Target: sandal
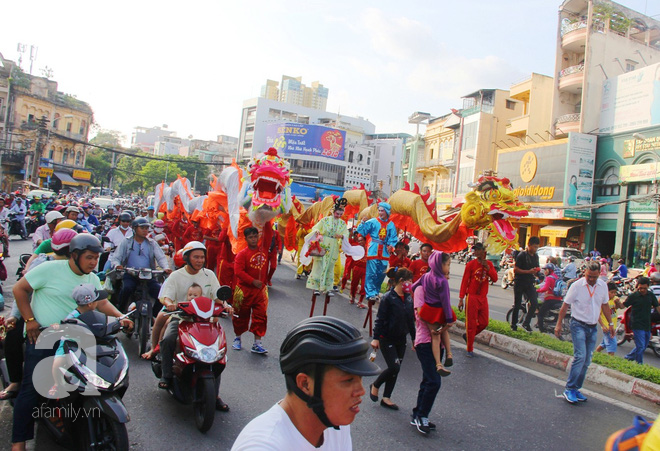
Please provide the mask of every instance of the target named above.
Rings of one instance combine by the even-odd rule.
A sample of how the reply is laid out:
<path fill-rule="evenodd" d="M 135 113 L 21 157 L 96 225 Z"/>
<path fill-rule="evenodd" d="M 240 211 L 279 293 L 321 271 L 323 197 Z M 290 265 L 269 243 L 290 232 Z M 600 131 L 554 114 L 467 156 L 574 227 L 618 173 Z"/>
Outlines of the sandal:
<path fill-rule="evenodd" d="M 444 365 L 445 367 L 449 367 L 453 366 L 453 355 L 449 354 L 445 359 Z"/>
<path fill-rule="evenodd" d="M 228 412 L 230 410 L 228 405 L 227 404 L 223 402 L 221 398 L 216 398 L 216 404 L 215 406 L 216 410 L 224 412 Z"/>
<path fill-rule="evenodd" d="M 451 372 L 443 367 L 442 364 L 437 364 L 436 367 L 436 371 L 441 375 L 439 376 L 443 377 L 447 376 L 451 374 Z"/>
<path fill-rule="evenodd" d="M 18 394 L 19 390 L 9 390 L 5 389 L 0 392 L 0 400 L 8 400 L 16 398 Z"/>
<path fill-rule="evenodd" d="M 171 377 L 170 379 L 161 379 L 158 384 L 158 388 L 161 389 L 167 390 L 170 388 L 172 381 Z"/>

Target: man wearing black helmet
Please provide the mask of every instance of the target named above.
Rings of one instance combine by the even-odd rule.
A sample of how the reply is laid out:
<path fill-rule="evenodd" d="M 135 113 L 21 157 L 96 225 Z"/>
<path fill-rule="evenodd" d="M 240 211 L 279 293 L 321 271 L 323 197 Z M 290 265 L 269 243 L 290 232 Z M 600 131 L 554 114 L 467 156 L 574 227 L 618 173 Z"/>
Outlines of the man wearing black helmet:
<path fill-rule="evenodd" d="M 360 409 L 361 398 L 366 392 L 362 383 L 362 377 L 376 375 L 381 369 L 367 358 L 369 345 L 357 328 L 345 321 L 331 317 L 325 316 L 306 319 L 294 327 L 286 336 L 280 350 L 280 367 L 285 376 L 287 392 L 283 399 L 266 412 L 250 422 L 239 435 L 231 449 L 236 451 L 257 449 L 280 450 L 305 450 L 309 449 L 338 450 L 352 450 L 350 426 Z"/>
<path fill-rule="evenodd" d="M 109 259 L 113 268 L 120 269 L 127 267 L 139 269 L 147 268 L 156 269 L 156 264 L 159 266 L 168 274 L 172 272 L 167 259 L 162 249 L 156 241 L 147 237 L 150 229 L 150 224 L 146 218 L 138 218 L 132 221 L 133 234 L 132 238 L 126 239 L 122 242 Z M 121 290 L 119 296 L 119 307 L 123 312 L 128 305 L 127 301 L 136 288 L 138 283 L 138 279 L 125 272 Z M 157 299 L 161 286 L 156 279 L 151 279 L 148 283 L 149 294 L 153 299 Z"/>
<path fill-rule="evenodd" d="M 32 376 L 39 361 L 54 355 L 55 349 L 39 349 L 34 346 L 40 332 L 40 327 L 59 323 L 77 306 L 71 295 L 74 288 L 83 283 L 90 283 L 100 290 L 101 286 L 99 279 L 93 272 L 97 265 L 102 246 L 94 236 L 87 234 L 80 234 L 72 239 L 69 245 L 70 256 L 68 260 L 57 260 L 41 264 L 29 272 L 14 285 L 13 292 L 17 306 L 26 324 L 26 339 L 25 360 L 21 388 L 15 403 L 12 441 L 14 450 L 24 450 L 26 441 L 34 437 L 34 419 L 32 415 L 38 403 L 39 396 L 33 384 Z M 109 316 L 120 317 L 121 313 L 106 300 L 99 302 L 97 309 Z"/>

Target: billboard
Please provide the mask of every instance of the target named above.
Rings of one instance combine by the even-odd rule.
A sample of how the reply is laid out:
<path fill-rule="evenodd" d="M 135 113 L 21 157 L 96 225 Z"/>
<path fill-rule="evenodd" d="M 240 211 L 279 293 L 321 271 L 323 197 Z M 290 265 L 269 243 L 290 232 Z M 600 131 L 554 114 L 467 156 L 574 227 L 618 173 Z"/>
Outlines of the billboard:
<path fill-rule="evenodd" d="M 533 146 L 510 151 L 504 150 L 498 151 L 498 161 L 497 170 L 498 176 L 508 178 L 511 182 L 514 189 L 514 194 L 524 203 L 557 203 L 562 202 L 564 195 L 564 185 L 566 162 L 569 145 L 565 142 Z"/>
<path fill-rule="evenodd" d="M 344 131 L 321 126 L 295 123 L 267 124 L 266 143 L 266 147 L 274 147 L 285 156 L 290 156 L 296 154 L 301 155 L 325 157 L 343 161 L 346 136 L 346 132 Z"/>
<path fill-rule="evenodd" d="M 569 133 L 569 140 L 564 183 L 565 188 L 564 193 L 564 205 L 569 206 L 588 205 L 592 204 L 597 137 L 588 134 L 574 133 Z M 591 216 L 590 210 L 572 210 L 568 209 L 564 211 L 566 217 L 581 219 L 589 219 Z"/>
<path fill-rule="evenodd" d="M 599 127 L 600 133 L 616 133 L 639 129 L 660 124 L 660 62 L 604 81 Z"/>

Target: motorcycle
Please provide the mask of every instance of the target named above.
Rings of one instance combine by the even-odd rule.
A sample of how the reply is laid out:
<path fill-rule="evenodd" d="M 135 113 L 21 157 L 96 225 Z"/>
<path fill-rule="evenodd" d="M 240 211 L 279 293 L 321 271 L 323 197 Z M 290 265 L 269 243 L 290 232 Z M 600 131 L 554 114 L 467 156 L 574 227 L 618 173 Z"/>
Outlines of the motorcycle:
<path fill-rule="evenodd" d="M 185 404 L 193 404 L 196 427 L 202 432 L 208 431 L 213 424 L 217 391 L 216 382 L 225 368 L 227 345 L 224 331 L 219 322 L 211 322 L 211 318 L 221 316 L 224 307 L 208 298 L 200 297 L 187 302 L 179 302 L 176 310 L 167 314 L 176 314 L 189 319 L 179 323 L 178 333 L 180 352 L 175 354 L 173 365 L 173 381 L 168 391 L 177 400 Z M 160 379 L 162 375 L 162 365 L 159 352 L 152 362 L 152 369 L 156 377 Z M 217 298 L 228 301 L 232 295 L 231 287 L 223 286 L 218 290 Z"/>
<path fill-rule="evenodd" d="M 632 341 L 634 337 L 634 333 L 631 327 L 632 321 L 632 312 L 631 307 L 627 307 L 618 317 L 618 324 L 615 333 L 617 344 L 620 345 L 628 341 Z M 651 335 L 648 346 L 654 353 L 658 357 L 660 357 L 660 323 L 652 322 L 651 325 Z"/>
<path fill-rule="evenodd" d="M 139 356 L 148 351 L 147 347 L 151 332 L 151 327 L 153 315 L 154 301 L 149 295 L 148 286 L 148 282 L 153 279 L 159 280 L 161 283 L 165 273 L 161 270 L 153 270 L 149 268 L 138 269 L 129 267 L 121 270 L 114 269 L 105 276 L 107 277 L 113 271 L 117 278 L 123 278 L 124 273 L 127 273 L 139 281 L 138 286 L 126 304 L 118 307 L 122 312 L 134 303 L 136 312 L 135 323 L 135 334 L 138 341 L 138 348 Z"/>
<path fill-rule="evenodd" d="M 12 235 L 19 235 L 24 240 L 26 240 L 28 236 L 24 232 L 21 226 L 21 220 L 17 219 L 17 212 L 11 212 L 8 214 L 9 228 L 7 234 L 8 237 Z"/>
<path fill-rule="evenodd" d="M 21 254 L 19 257 L 19 264 L 16 272 L 17 280 L 19 280 L 23 277 L 26 266 L 28 261 L 32 255 L 33 254 Z"/>
<path fill-rule="evenodd" d="M 59 390 L 71 390 L 68 395 L 57 398 L 42 398 L 38 407 L 42 423 L 58 444 L 69 447 L 73 445 L 81 449 L 110 450 L 128 450 L 130 446 L 126 425 L 130 418 L 122 399 L 128 388 L 128 374 L 129 362 L 121 343 L 115 336 L 121 329 L 120 323 L 114 319 L 108 322 L 108 316 L 96 311 L 89 311 L 76 318 L 63 321 L 62 326 L 71 325 L 81 327 L 92 333 L 95 341 L 91 346 L 84 344 L 84 333 L 80 345 L 72 340 L 64 342 L 65 364 L 60 368 L 66 386 Z M 52 339 L 55 344 L 65 331 L 71 332 L 67 327 L 60 327 L 61 331 L 50 328 L 40 339 Z M 0 362 L 0 375 L 5 388 L 9 382 L 6 362 L 3 358 Z M 51 367 L 53 360 L 45 360 Z M 84 411 L 88 415 L 79 415 Z M 52 333 L 53 337 L 45 336 Z"/>
<path fill-rule="evenodd" d="M 44 216 L 39 213 L 34 213 L 28 215 L 25 220 L 25 223 L 28 236 L 36 231 L 37 228 L 44 224 L 45 224 L 45 220 Z"/>
<path fill-rule="evenodd" d="M 515 276 L 514 272 L 513 267 L 509 267 L 504 273 L 503 277 L 501 279 L 501 287 L 506 290 L 509 286 L 513 286 L 514 284 L 514 280 Z"/>

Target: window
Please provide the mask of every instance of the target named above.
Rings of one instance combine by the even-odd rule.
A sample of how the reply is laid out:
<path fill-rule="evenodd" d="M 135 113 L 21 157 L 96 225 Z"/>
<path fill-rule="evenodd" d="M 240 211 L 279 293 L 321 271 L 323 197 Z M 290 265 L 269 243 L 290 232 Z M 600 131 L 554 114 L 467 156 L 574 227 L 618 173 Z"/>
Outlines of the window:
<path fill-rule="evenodd" d="M 65 148 L 63 153 L 62 162 L 63 164 L 67 164 L 69 155 L 69 149 L 67 149 Z"/>
<path fill-rule="evenodd" d="M 644 195 L 648 194 L 652 192 L 652 186 L 649 182 L 648 184 L 632 184 L 630 190 L 632 195 Z"/>
<path fill-rule="evenodd" d="M 354 151 L 350 151 L 349 154 L 348 162 L 351 163 L 353 162 Z"/>
<path fill-rule="evenodd" d="M 620 194 L 619 177 L 619 171 L 617 167 L 613 166 L 607 169 L 604 173 L 602 177 L 602 184 L 598 188 L 598 195 L 603 196 L 617 196 Z M 636 187 L 641 185 L 633 185 L 633 190 L 635 186 Z"/>
<path fill-rule="evenodd" d="M 66 126 L 66 130 L 67 132 L 71 132 L 72 128 L 72 123 L 70 122 L 68 122 Z"/>
<path fill-rule="evenodd" d="M 625 72 L 630 72 L 635 70 L 635 65 L 627 62 Z"/>
<path fill-rule="evenodd" d="M 515 108 L 516 102 L 515 102 L 511 100 L 507 99 L 506 102 L 506 108 L 511 110 L 515 110 Z"/>
<path fill-rule="evenodd" d="M 81 121 L 79 132 L 80 135 L 84 135 L 85 134 L 86 126 L 86 121 Z"/>
<path fill-rule="evenodd" d="M 34 116 L 33 114 L 29 114 L 28 117 L 28 122 L 34 122 Z"/>

